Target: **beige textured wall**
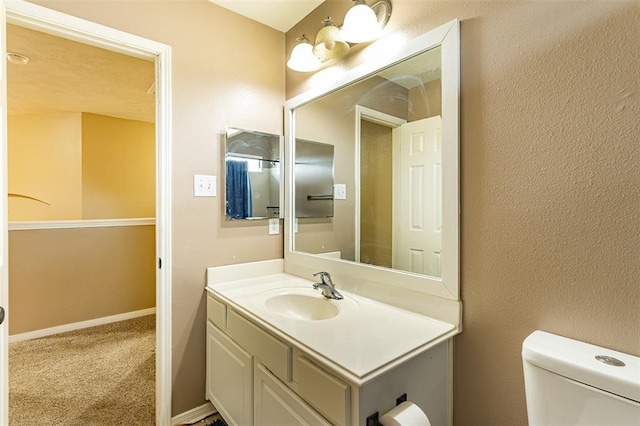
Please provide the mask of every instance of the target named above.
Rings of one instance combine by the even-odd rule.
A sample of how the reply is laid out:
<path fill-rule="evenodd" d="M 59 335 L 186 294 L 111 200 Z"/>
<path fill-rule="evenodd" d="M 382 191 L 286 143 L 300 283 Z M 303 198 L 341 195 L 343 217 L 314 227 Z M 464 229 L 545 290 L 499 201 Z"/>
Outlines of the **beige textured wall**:
<path fill-rule="evenodd" d="M 155 226 L 129 226 L 124 227 L 34 230 L 9 231 L 9 295 L 11 307 L 10 335 L 155 307 Z"/>
<path fill-rule="evenodd" d="M 9 197 L 9 221 L 73 220 L 82 218 L 82 172 L 81 168 L 82 154 L 82 139 L 80 127 L 81 113 L 50 113 L 46 114 L 17 114 L 8 116 L 8 192 L 34 197 L 50 205 L 32 200 L 15 197 Z"/>
<path fill-rule="evenodd" d="M 172 46 L 173 120 L 173 289 L 172 312 L 173 414 L 180 414 L 204 403 L 206 306 L 204 296 L 206 267 L 283 257 L 283 235 L 269 236 L 266 223 L 223 222 L 221 198 L 193 198 L 193 174 L 210 174 L 220 176 L 221 132 L 228 126 L 279 134 L 283 133 L 284 73 L 284 34 L 234 14 L 204 0 L 182 1 L 108 1 L 36 0 L 35 3 L 157 41 Z"/>
<path fill-rule="evenodd" d="M 410 38 L 455 18 L 461 19 L 461 178 L 462 182 L 461 255 L 463 333 L 455 339 L 454 419 L 456 425 L 523 425 L 527 424 L 520 352 L 523 339 L 536 328 L 640 356 L 638 329 L 640 322 L 640 222 L 637 217 L 640 204 L 639 84 L 640 80 L 640 2 L 564 2 L 422 1 L 396 0 L 388 29 L 396 35 Z M 314 35 L 322 15 L 342 16 L 343 4 L 330 1 L 318 9 L 318 14 L 287 33 L 287 52 L 301 32 Z M 287 98 L 301 92 L 312 83 L 308 76 L 287 71 Z M 345 62 L 349 68 L 362 59 L 356 53 Z"/>
<path fill-rule="evenodd" d="M 155 217 L 155 127 L 153 123 L 115 118 L 101 115 L 82 113 L 82 197 L 83 219 L 107 219 Z"/>

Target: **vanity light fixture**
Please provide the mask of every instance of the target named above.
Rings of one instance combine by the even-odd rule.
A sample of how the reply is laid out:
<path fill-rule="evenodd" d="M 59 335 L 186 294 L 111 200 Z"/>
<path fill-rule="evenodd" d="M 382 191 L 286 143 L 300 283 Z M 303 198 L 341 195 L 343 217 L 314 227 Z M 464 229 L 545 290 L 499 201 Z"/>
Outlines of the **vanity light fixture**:
<path fill-rule="evenodd" d="M 367 42 L 377 38 L 390 19 L 392 9 L 390 0 L 379 0 L 371 6 L 367 5 L 364 0 L 351 0 L 356 3 L 345 15 L 343 27 L 339 29 L 330 16 L 323 20 L 324 27 L 318 32 L 314 46 L 305 35 L 297 39 L 299 43 L 293 48 L 290 58 L 287 63 L 288 68 L 300 72 L 307 72 L 314 71 L 320 68 L 322 62 L 343 57 L 348 53 L 351 44 Z"/>

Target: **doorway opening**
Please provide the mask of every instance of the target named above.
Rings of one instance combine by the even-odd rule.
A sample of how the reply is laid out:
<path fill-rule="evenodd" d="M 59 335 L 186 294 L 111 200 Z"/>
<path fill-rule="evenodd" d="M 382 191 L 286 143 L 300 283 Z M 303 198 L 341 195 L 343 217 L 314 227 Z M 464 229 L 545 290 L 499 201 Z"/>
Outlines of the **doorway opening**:
<path fill-rule="evenodd" d="M 44 33 L 152 62 L 154 70 L 155 83 L 145 89 L 155 88 L 155 111 L 154 116 L 155 148 L 154 163 L 155 215 L 156 219 L 154 253 L 152 257 L 154 268 L 156 320 L 155 369 L 156 386 L 155 399 L 155 413 L 156 425 L 170 425 L 171 417 L 171 248 L 170 192 L 171 102 L 170 50 L 168 46 L 70 16 L 28 3 L 14 2 L 7 5 L 6 23 L 36 30 Z M 8 420 L 7 371 L 7 327 L 3 327 L 0 337 L 0 377 L 0 424 Z M 6 267 L 8 260 L 8 250 L 4 249 L 2 256 L 2 277 L 0 297 L 0 304 L 7 306 L 8 278 Z M 3 247 L 8 247 L 8 219 L 4 217 L 0 226 Z M 3 163 L 6 164 L 7 144 L 3 140 Z M 5 174 L 0 179 L 0 186 L 7 188 Z M 7 316 L 11 322 L 11 309 L 7 309 Z"/>

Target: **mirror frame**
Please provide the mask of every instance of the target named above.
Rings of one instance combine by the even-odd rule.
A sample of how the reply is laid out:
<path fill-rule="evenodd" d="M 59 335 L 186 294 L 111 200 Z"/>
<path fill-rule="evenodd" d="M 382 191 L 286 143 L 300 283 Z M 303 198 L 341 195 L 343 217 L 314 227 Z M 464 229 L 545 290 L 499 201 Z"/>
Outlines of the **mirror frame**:
<path fill-rule="evenodd" d="M 285 270 L 313 269 L 317 271 L 323 270 L 352 277 L 362 281 L 372 281 L 436 296 L 451 300 L 460 300 L 459 279 L 460 189 L 459 166 L 460 42 L 460 22 L 456 19 L 427 32 L 408 42 L 400 49 L 389 57 L 367 61 L 345 73 L 343 77 L 322 87 L 316 87 L 290 99 L 285 104 L 285 230 Z M 328 258 L 309 253 L 293 251 L 295 230 L 292 195 L 294 190 L 293 169 L 295 130 L 295 109 L 377 73 L 381 70 L 441 45 L 442 65 L 443 173 L 443 211 L 442 278 L 427 276 L 399 270 L 357 263 L 352 261 Z"/>

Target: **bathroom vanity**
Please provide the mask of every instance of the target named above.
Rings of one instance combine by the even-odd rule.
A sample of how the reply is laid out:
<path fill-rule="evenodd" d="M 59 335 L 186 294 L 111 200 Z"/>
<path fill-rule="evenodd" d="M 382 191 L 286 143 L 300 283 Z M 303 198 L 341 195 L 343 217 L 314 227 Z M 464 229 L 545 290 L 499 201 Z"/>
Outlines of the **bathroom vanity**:
<path fill-rule="evenodd" d="M 458 332 L 454 325 L 410 312 L 341 290 L 344 300 L 327 299 L 311 287 L 314 282 L 282 272 L 282 260 L 276 260 L 208 269 L 207 296 L 207 396 L 229 424 L 245 425 L 367 425 L 367 418 L 377 413 L 381 415 L 395 406 L 398 399 L 404 397 L 420 406 L 434 425 L 448 425 L 451 382 L 449 364 L 451 347 L 450 338 Z"/>

